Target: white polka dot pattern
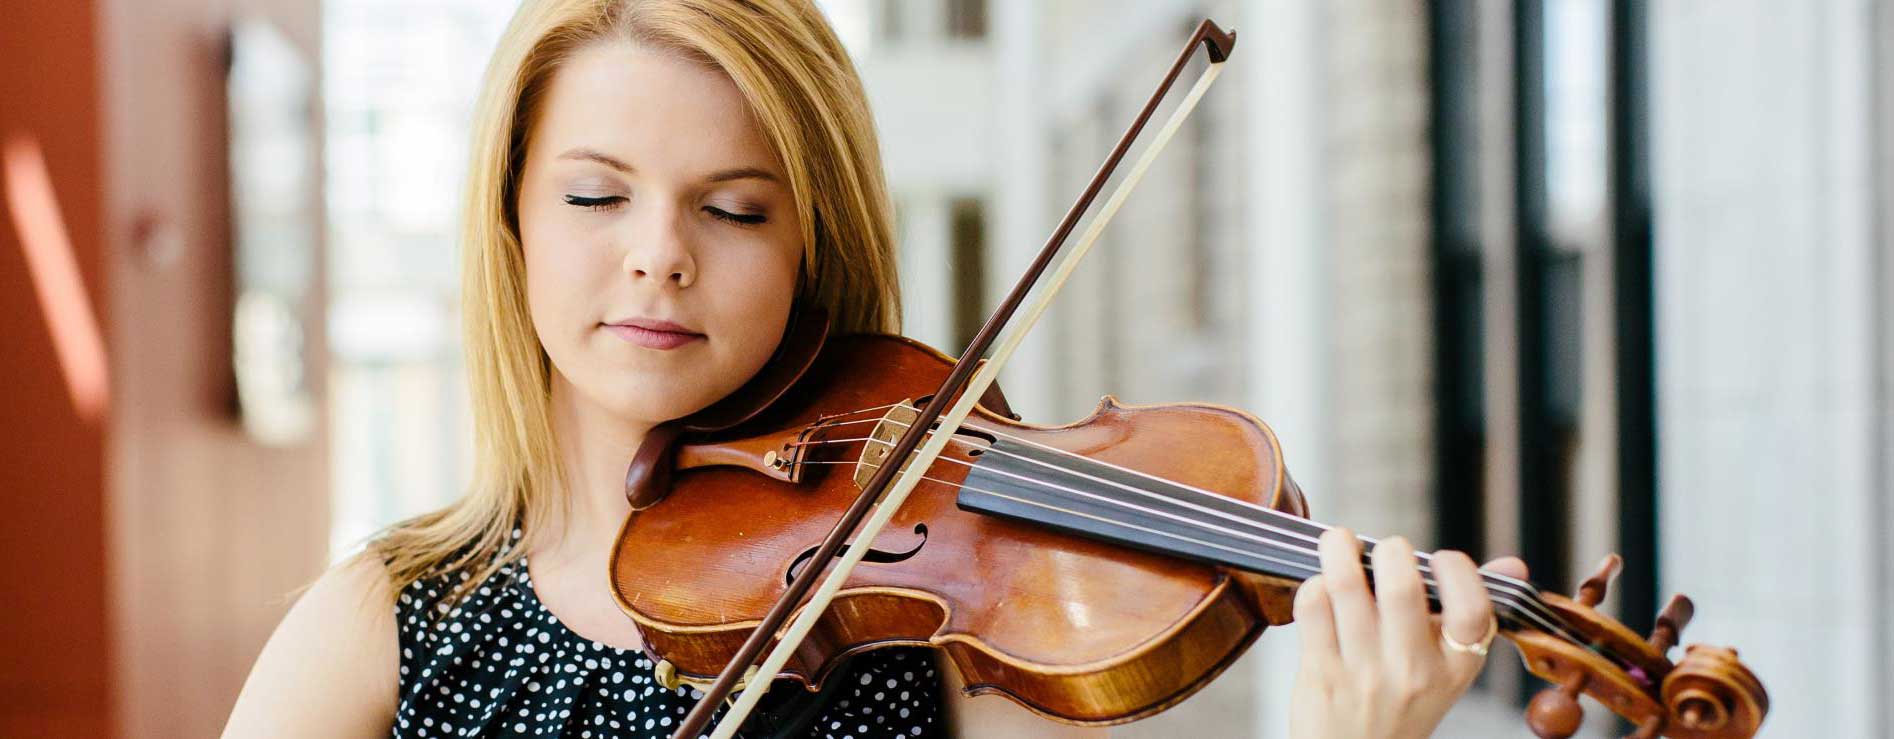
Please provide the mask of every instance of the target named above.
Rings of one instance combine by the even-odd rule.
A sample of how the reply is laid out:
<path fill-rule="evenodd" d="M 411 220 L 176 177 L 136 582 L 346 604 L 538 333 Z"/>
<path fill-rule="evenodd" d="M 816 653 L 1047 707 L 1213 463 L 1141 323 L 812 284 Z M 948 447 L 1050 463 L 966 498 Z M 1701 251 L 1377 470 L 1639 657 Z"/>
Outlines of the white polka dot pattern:
<path fill-rule="evenodd" d="M 418 581 L 401 593 L 396 608 L 400 645 L 400 696 L 393 737 L 666 737 L 702 695 L 693 688 L 663 689 L 653 678 L 653 664 L 641 653 L 623 650 L 579 636 L 557 620 L 535 595 L 524 558 L 500 570 L 492 582 L 478 587 L 450 611 L 439 601 L 453 589 L 447 577 Z M 895 647 L 868 651 L 848 661 L 831 680 L 840 682 L 805 734 L 826 739 L 945 736 L 939 707 L 939 682 L 927 649 Z M 799 686 L 780 683 L 765 702 L 802 692 Z"/>

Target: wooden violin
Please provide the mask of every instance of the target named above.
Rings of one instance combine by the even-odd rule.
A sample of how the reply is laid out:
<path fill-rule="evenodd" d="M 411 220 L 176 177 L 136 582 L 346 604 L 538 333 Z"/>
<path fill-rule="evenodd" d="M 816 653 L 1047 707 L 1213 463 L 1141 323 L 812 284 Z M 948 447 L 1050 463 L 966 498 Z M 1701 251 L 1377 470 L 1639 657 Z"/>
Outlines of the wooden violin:
<path fill-rule="evenodd" d="M 1106 206 L 1107 218 L 1228 55 L 1235 37 L 1205 21 L 1028 273 L 958 361 L 907 338 L 884 335 L 829 336 L 821 311 L 798 308 L 771 362 L 743 389 L 708 409 L 652 431 L 630 465 L 626 489 L 634 510 L 619 534 L 611 562 L 614 597 L 639 628 L 665 685 L 703 685 L 706 695 L 676 733 L 694 738 L 726 695 L 761 674 L 816 686 L 849 654 L 885 646 L 926 645 L 942 650 L 974 694 L 999 693 L 1053 720 L 1111 725 L 1147 716 L 1179 703 L 1216 677 L 1269 626 L 1289 623 L 1297 584 L 1320 571 L 1315 542 L 1327 527 L 1313 522 L 1271 430 L 1243 410 L 1208 404 L 1120 405 L 1108 395 L 1087 418 L 1056 427 L 1023 423 L 1010 409 L 992 376 L 1051 295 L 1031 307 L 1022 325 L 1004 327 L 1199 43 L 1210 51 L 1212 67 Z M 1532 701 L 1526 721 L 1539 737 L 1569 737 L 1582 719 L 1576 696 L 1583 692 L 1636 725 L 1636 737 L 1733 738 L 1754 736 L 1768 709 L 1767 692 L 1731 649 L 1693 645 L 1675 663 L 1668 655 L 1694 610 L 1688 598 L 1675 596 L 1646 637 L 1595 610 L 1619 562 L 1614 555 L 1568 599 L 1504 575 L 1481 573 L 1504 635 L 1519 648 L 1528 670 L 1554 684 Z M 716 734 L 728 737 L 761 690 L 744 691 Z M 1053 278 L 1055 289 L 1103 225 L 1097 220 Z M 1431 599 L 1435 594 L 1426 554 L 1418 562 Z M 1364 567 L 1375 542 L 1363 539 Z"/>

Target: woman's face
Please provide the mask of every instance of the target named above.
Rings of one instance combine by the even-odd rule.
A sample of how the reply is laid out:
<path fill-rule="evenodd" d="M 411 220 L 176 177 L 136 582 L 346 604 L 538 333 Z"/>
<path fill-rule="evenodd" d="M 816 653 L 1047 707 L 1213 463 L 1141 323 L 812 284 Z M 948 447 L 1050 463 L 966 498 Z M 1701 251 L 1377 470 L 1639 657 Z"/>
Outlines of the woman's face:
<path fill-rule="evenodd" d="M 786 177 L 734 84 L 725 74 L 666 52 L 626 43 L 603 43 L 581 50 L 556 71 L 530 132 L 517 206 L 526 268 L 527 295 L 533 325 L 559 376 L 581 398 L 620 418 L 653 424 L 690 414 L 742 386 L 766 361 L 780 339 L 792 302 L 802 248 L 800 226 Z"/>

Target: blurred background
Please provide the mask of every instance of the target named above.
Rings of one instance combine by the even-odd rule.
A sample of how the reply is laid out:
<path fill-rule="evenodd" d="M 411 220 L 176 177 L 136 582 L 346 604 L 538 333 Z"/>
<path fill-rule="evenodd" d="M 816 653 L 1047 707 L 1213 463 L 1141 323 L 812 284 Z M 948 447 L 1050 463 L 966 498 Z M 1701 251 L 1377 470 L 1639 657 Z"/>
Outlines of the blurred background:
<path fill-rule="evenodd" d="M 1554 0 L 1403 2 L 1381 0 L 827 0 L 821 3 L 856 59 L 872 99 L 898 213 L 908 334 L 957 353 L 1034 253 L 1143 101 L 1191 28 L 1206 15 L 1241 33 L 1229 67 L 1001 380 L 1028 421 L 1082 418 L 1106 393 L 1137 403 L 1200 399 L 1251 409 L 1273 426 L 1319 520 L 1487 556 L 1521 553 L 1542 585 L 1567 593 L 1611 551 L 1627 558 L 1604 606 L 1640 633 L 1674 592 L 1698 605 L 1682 641 L 1735 646 L 1773 693 L 1764 737 L 1876 737 L 1893 725 L 1894 639 L 1884 614 L 1894 596 L 1894 242 L 1894 7 L 1870 0 Z M 456 217 L 473 96 L 513 0 L 7 0 L 0 12 L 0 363 L 7 371 L 0 479 L 13 504 L 0 520 L 0 736 L 209 736 L 219 731 L 254 657 L 297 588 L 385 523 L 452 501 L 468 479 L 470 436 L 458 340 Z M 1225 678 L 1179 707 L 1113 735 L 1284 736 L 1296 648 L 1293 628 L 1271 631 Z M 1526 736 L 1519 708 L 1540 686 L 1504 647 L 1440 736 Z M 1626 733 L 1594 704 L 1587 735 Z"/>

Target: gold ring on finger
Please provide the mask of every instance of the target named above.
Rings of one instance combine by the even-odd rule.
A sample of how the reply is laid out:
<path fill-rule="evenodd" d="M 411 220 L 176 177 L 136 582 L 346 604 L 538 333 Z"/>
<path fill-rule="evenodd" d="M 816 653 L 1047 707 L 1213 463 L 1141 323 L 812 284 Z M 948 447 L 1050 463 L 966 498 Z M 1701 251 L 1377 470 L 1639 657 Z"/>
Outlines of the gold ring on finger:
<path fill-rule="evenodd" d="M 1490 646 L 1497 633 L 1497 620 L 1496 616 L 1489 615 L 1489 625 L 1484 635 L 1474 644 L 1463 644 L 1454 639 L 1443 625 L 1440 631 L 1441 643 L 1450 651 L 1467 653 L 1482 657 L 1486 656 Z"/>

